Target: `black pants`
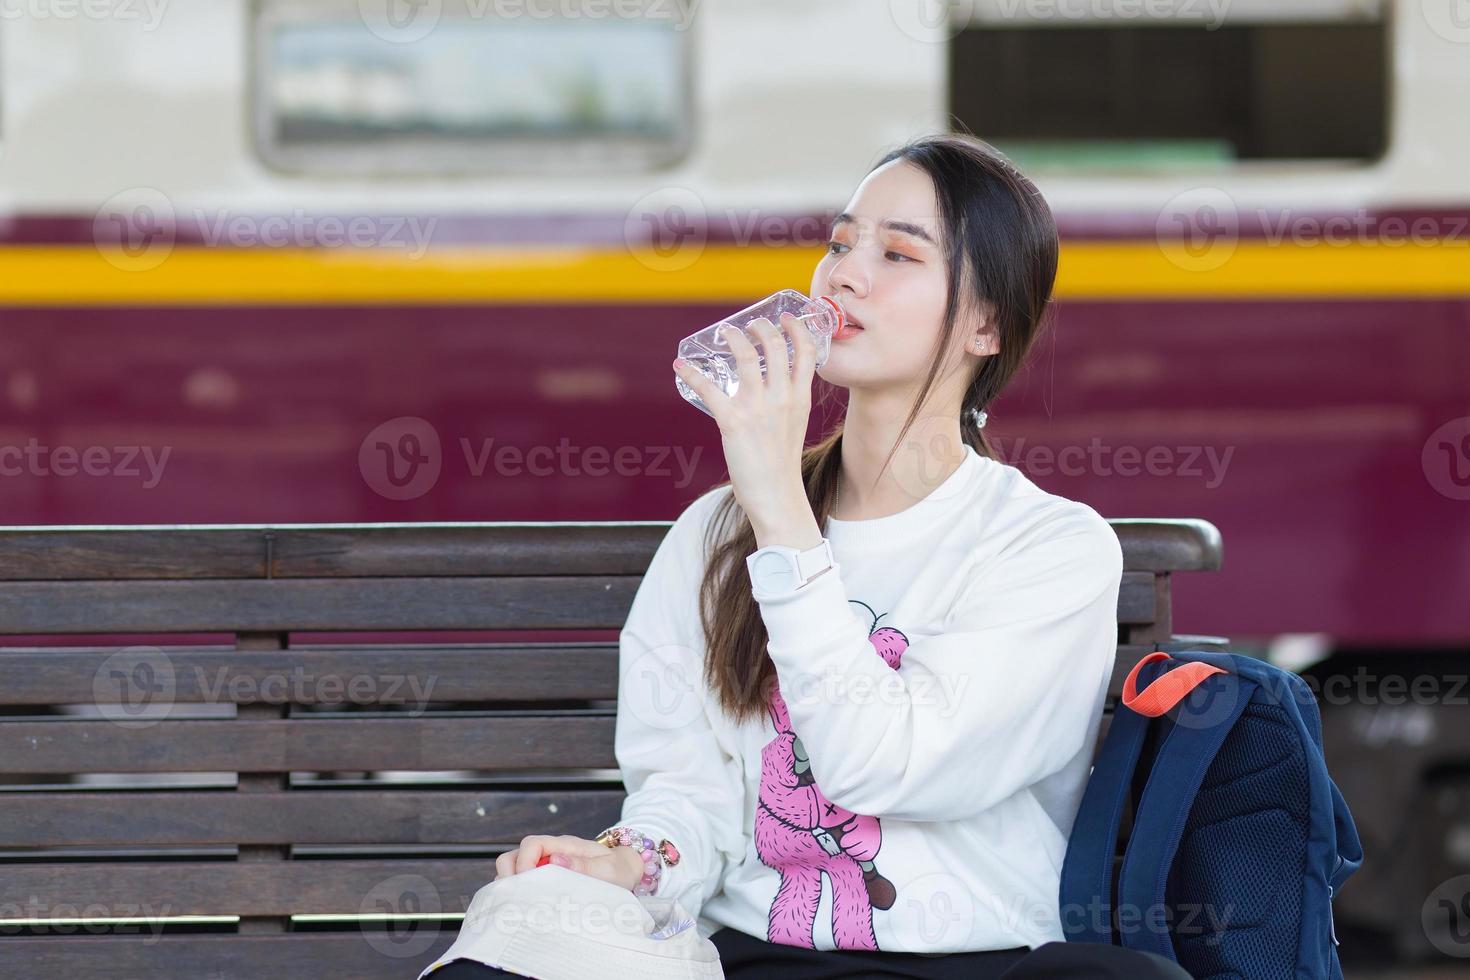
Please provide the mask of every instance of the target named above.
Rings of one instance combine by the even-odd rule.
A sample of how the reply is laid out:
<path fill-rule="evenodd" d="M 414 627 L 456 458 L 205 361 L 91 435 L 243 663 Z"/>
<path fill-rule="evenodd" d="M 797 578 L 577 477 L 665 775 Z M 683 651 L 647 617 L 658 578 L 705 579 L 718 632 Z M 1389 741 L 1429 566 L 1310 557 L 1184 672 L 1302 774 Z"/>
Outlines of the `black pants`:
<path fill-rule="evenodd" d="M 1188 972 L 1160 957 L 1117 947 L 1094 944 L 1050 942 L 1032 951 L 1023 946 L 1005 950 L 929 955 L 906 953 L 838 950 L 822 951 L 771 943 L 730 928 L 720 928 L 709 938 L 720 952 L 721 968 L 729 980 L 874 980 L 878 978 L 918 978 L 922 980 L 1125 980 L 1191 980 Z M 519 977 L 514 973 L 466 960 L 457 960 L 431 973 L 428 980 L 488 980 L 495 977 Z"/>

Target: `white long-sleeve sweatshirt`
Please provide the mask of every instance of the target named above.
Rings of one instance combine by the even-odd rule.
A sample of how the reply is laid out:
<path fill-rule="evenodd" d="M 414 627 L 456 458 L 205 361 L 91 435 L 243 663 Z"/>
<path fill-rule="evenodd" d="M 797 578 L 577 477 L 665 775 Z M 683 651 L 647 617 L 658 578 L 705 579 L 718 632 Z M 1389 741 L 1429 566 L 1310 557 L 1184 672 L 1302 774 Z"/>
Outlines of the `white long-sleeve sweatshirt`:
<path fill-rule="evenodd" d="M 939 953 L 1029 946 L 1062 939 L 1057 892 L 1065 846 L 1087 777 L 1115 655 L 1122 554 L 1115 532 L 1092 508 L 1041 490 L 1017 469 L 968 449 L 959 468 L 921 500 L 895 515 L 860 521 L 829 519 L 825 531 L 836 565 L 799 589 L 767 597 L 756 592 L 780 689 L 759 722 L 732 725 L 703 680 L 704 643 L 697 606 L 707 524 L 729 486 L 706 492 L 679 516 L 653 557 L 621 634 L 616 753 L 628 794 L 619 822 L 676 844 L 681 862 L 663 871 L 657 895 L 675 897 L 696 918 L 702 936 L 727 926 L 768 941 L 817 948 Z"/>

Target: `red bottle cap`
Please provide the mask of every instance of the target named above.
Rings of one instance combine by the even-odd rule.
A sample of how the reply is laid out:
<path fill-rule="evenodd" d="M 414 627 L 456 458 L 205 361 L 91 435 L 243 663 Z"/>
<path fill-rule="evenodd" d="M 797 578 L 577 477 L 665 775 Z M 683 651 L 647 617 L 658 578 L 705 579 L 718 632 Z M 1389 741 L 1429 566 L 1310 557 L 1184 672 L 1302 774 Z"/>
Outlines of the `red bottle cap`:
<path fill-rule="evenodd" d="M 837 317 L 837 322 L 833 332 L 834 334 L 842 329 L 845 324 L 845 316 L 843 311 L 839 304 L 832 298 L 824 295 L 819 297 L 820 301 L 824 302 L 831 307 Z"/>

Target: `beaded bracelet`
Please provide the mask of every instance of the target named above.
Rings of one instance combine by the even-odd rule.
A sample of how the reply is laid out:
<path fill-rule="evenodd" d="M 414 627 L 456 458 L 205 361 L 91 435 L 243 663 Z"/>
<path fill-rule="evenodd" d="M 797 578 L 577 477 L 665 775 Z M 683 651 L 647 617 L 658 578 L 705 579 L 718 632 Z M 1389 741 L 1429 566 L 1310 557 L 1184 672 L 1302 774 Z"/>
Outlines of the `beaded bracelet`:
<path fill-rule="evenodd" d="M 661 876 L 662 866 L 673 867 L 679 863 L 680 855 L 674 844 L 666 839 L 660 840 L 656 846 L 651 838 L 634 829 L 626 827 L 610 827 L 597 836 L 596 841 L 611 849 L 618 846 L 631 846 L 639 853 L 644 865 L 644 874 L 633 890 L 635 895 L 650 896 L 654 894 Z"/>

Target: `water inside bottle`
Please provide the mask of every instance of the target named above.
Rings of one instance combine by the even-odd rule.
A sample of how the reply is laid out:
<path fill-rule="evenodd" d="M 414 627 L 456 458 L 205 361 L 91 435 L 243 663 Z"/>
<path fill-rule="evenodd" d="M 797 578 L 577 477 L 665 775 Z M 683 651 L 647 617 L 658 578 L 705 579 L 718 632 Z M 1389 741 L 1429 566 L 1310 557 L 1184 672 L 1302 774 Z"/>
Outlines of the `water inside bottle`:
<path fill-rule="evenodd" d="M 739 387 L 738 362 L 722 338 L 716 341 L 717 346 L 712 349 L 689 337 L 678 347 L 678 355 L 717 384 L 728 397 L 734 397 Z M 686 400 L 713 418 L 713 414 L 694 390 L 685 383 L 682 377 L 675 375 L 676 388 Z M 766 362 L 762 347 L 756 343 L 756 354 L 761 376 L 766 377 Z M 816 366 L 820 367 L 825 361 L 830 345 L 819 344 Z M 786 341 L 788 364 L 795 362 L 794 343 L 787 336 Z M 812 317 L 808 315 L 796 318 L 804 323 Z M 719 327 L 729 326 L 728 321 L 721 321 Z"/>
<path fill-rule="evenodd" d="M 679 356 L 712 381 L 731 399 L 739 389 L 739 364 L 720 331 L 724 329 L 742 329 L 730 320 L 722 320 L 696 334 L 685 338 L 679 345 Z M 713 419 L 714 414 L 695 391 L 686 384 L 681 376 L 675 375 L 672 380 L 684 400 Z M 825 334 L 817 344 L 817 368 L 825 364 L 831 349 L 831 334 Z M 766 358 L 760 344 L 753 338 L 761 379 L 766 375 Z M 819 311 L 796 317 L 798 321 L 808 326 L 818 319 L 824 319 L 830 315 Z M 797 352 L 790 338 L 786 335 L 786 364 L 797 360 Z M 767 317 L 772 323 L 776 323 L 775 317 Z M 799 295 L 797 300 L 807 300 Z"/>

